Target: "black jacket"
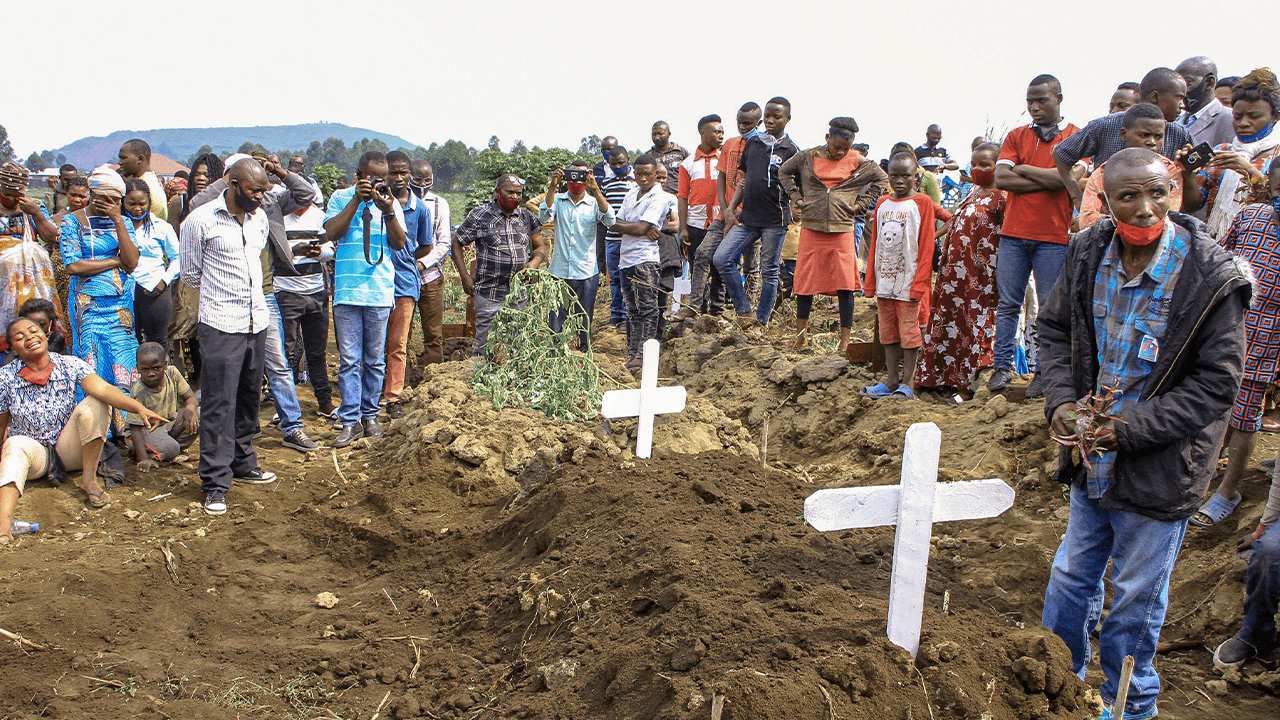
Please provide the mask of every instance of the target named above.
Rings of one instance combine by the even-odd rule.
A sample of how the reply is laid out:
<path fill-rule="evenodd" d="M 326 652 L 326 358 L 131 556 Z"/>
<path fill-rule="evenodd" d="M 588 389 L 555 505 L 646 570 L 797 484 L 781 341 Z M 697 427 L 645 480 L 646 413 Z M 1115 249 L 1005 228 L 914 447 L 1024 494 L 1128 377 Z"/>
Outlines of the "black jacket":
<path fill-rule="evenodd" d="M 1192 232 L 1190 247 L 1175 288 L 1158 359 L 1139 402 L 1119 413 L 1126 422 L 1116 424 L 1119 447 L 1114 480 L 1099 502 L 1102 509 L 1130 511 L 1161 520 L 1181 520 L 1196 512 L 1215 472 L 1217 454 L 1242 375 L 1245 350 L 1243 317 L 1253 292 L 1249 281 L 1230 255 L 1208 235 L 1203 224 L 1188 215 L 1169 213 L 1168 220 Z M 1040 372 L 1045 382 L 1046 416 L 1050 418 L 1060 404 L 1077 401 L 1094 391 L 1099 371 L 1092 311 L 1093 288 L 1100 263 L 1114 235 L 1115 223 L 1109 217 L 1071 238 L 1062 272 L 1038 318 Z M 1083 486 L 1087 475 L 1083 464 L 1073 461 L 1071 448 L 1062 447 L 1057 481 Z"/>

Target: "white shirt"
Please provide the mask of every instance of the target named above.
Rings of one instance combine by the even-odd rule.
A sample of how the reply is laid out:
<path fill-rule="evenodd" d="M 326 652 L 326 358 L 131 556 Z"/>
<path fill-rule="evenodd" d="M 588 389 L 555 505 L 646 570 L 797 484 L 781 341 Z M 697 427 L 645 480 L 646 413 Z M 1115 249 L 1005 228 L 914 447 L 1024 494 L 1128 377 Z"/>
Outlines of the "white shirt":
<path fill-rule="evenodd" d="M 264 297 L 261 255 L 268 239 L 269 225 L 265 212 L 260 208 L 245 216 L 243 226 L 227 208 L 225 194 L 191 211 L 181 226 L 180 242 L 181 260 L 181 279 L 190 288 L 200 294 L 198 321 L 224 333 L 244 333 L 255 334 L 267 329 L 268 313 Z"/>
<path fill-rule="evenodd" d="M 450 254 L 451 239 L 450 208 L 448 201 L 439 195 L 429 191 L 420 199 L 430 210 L 433 221 L 433 246 L 427 255 L 417 260 L 420 271 L 420 281 L 424 285 L 441 277 L 443 259 Z"/>
<path fill-rule="evenodd" d="M 334 258 L 333 242 L 323 242 L 320 246 L 321 250 L 319 258 L 315 259 L 299 255 L 292 255 L 293 265 L 301 274 L 297 276 L 274 275 L 274 290 L 288 292 L 300 295 L 311 295 L 326 291 L 325 278 L 321 263 Z M 291 251 L 316 239 L 324 240 L 324 212 L 314 205 L 307 208 L 301 216 L 291 213 L 284 217 L 284 225 Z"/>
<path fill-rule="evenodd" d="M 655 184 L 648 192 L 642 195 L 638 186 L 629 190 L 617 215 L 617 222 L 645 222 L 650 224 L 664 232 L 669 211 L 675 200 L 674 196 L 665 192 L 660 185 Z M 622 234 L 619 261 L 619 268 L 627 268 L 647 262 L 659 263 L 660 259 L 658 243 L 645 236 L 638 236 Z"/>

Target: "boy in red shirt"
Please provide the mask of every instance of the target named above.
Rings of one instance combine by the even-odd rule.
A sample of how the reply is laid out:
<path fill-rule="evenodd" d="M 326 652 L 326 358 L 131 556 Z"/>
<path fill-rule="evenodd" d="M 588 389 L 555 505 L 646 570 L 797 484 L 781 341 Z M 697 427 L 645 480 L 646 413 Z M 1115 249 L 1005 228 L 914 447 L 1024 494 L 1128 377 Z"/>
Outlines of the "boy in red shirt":
<path fill-rule="evenodd" d="M 901 152 L 891 158 L 888 165 L 888 178 L 891 194 L 878 200 L 868 226 L 869 240 L 865 295 L 877 298 L 878 319 L 880 338 L 885 350 L 887 381 L 863 389 L 862 394 L 871 398 L 895 397 L 916 399 L 912 388 L 922 338 L 919 304 L 929 291 L 935 242 L 935 214 L 932 199 L 916 192 L 915 182 L 918 163 L 913 153 Z"/>

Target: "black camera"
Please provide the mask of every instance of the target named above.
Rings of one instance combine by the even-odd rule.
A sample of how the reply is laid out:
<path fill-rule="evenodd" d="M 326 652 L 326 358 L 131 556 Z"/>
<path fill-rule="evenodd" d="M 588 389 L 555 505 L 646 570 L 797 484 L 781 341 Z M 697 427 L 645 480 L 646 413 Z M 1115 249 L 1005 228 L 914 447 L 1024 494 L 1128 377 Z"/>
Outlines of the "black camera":
<path fill-rule="evenodd" d="M 372 189 L 374 193 L 385 198 L 390 196 L 390 190 L 389 185 L 385 182 L 371 178 L 370 181 Z"/>
<path fill-rule="evenodd" d="M 564 178 L 565 182 L 582 183 L 586 183 L 589 170 L 578 167 L 570 167 L 564 169 Z"/>

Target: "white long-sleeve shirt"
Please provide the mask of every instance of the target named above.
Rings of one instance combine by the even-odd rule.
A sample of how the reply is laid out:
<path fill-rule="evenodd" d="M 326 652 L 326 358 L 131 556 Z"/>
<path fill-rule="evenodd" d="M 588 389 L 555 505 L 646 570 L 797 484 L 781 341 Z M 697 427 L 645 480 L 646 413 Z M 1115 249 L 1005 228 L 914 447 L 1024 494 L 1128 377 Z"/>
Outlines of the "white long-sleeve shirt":
<path fill-rule="evenodd" d="M 442 277 L 442 261 L 449 255 L 451 244 L 450 206 L 446 199 L 428 190 L 422 199 L 430 211 L 433 220 L 432 247 L 427 255 L 417 260 L 420 271 L 420 280 L 423 285 Z"/>

